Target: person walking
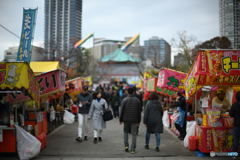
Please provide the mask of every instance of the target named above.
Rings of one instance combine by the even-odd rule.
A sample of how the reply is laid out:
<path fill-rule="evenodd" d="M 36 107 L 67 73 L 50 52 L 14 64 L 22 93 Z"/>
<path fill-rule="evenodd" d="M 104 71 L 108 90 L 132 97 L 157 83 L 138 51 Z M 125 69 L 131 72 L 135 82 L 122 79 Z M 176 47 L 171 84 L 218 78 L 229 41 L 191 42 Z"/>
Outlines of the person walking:
<path fill-rule="evenodd" d="M 181 140 L 185 140 L 184 139 L 186 135 L 186 102 L 185 98 L 182 94 L 181 92 L 176 93 L 178 94 L 177 102 L 176 104 L 179 115 L 176 121 L 175 122 L 175 126 L 177 130 L 178 130 L 180 134 L 178 138 Z"/>
<path fill-rule="evenodd" d="M 120 124 L 124 123 L 124 128 L 123 126 L 124 134 L 124 139 L 125 151 L 128 152 L 129 150 L 128 135 L 130 132 L 132 136 L 131 153 L 133 154 L 135 153 L 137 137 L 137 132 L 139 124 L 141 120 L 141 106 L 140 102 L 136 96 L 134 94 L 134 90 L 133 88 L 129 88 L 128 91 L 128 96 L 125 98 L 123 100 L 121 104 L 120 111 L 120 116 L 119 118 Z"/>
<path fill-rule="evenodd" d="M 94 138 L 94 144 L 95 144 L 102 141 L 102 131 L 105 127 L 106 129 L 106 123 L 103 119 L 103 116 L 104 110 L 108 109 L 108 106 L 106 100 L 101 97 L 101 92 L 96 92 L 95 95 L 94 100 L 92 102 L 89 113 L 89 119 L 92 119 L 92 123 Z"/>
<path fill-rule="evenodd" d="M 234 152 L 238 152 L 239 145 L 240 135 L 240 91 L 238 91 L 236 95 L 236 98 L 237 102 L 236 102 L 232 105 L 229 114 L 230 112 L 230 116 L 234 118 L 234 139 L 233 150 Z"/>
<path fill-rule="evenodd" d="M 163 133 L 163 121 L 162 123 L 163 110 L 161 104 L 159 100 L 158 94 L 156 92 L 152 92 L 149 97 L 149 101 L 147 102 L 144 114 L 144 124 L 145 124 L 147 129 L 145 139 L 145 149 L 149 149 L 149 143 L 151 134 L 155 134 L 156 140 L 156 146 L 155 150 L 158 152 L 161 150 L 159 149 L 160 143 L 160 133 Z"/>
<path fill-rule="evenodd" d="M 78 115 L 78 137 L 76 139 L 77 141 L 82 142 L 84 136 L 84 140 L 87 140 L 89 132 L 89 124 L 88 115 L 90 108 L 90 107 L 92 100 L 92 96 L 88 91 L 88 87 L 84 86 L 82 92 L 77 96 L 77 100 L 79 104 Z"/>
<path fill-rule="evenodd" d="M 115 90 L 113 90 L 113 94 L 111 100 L 111 105 L 113 112 L 113 114 L 115 118 L 118 117 L 119 117 L 119 107 L 121 102 L 120 97 L 118 94 L 119 93 Z"/>

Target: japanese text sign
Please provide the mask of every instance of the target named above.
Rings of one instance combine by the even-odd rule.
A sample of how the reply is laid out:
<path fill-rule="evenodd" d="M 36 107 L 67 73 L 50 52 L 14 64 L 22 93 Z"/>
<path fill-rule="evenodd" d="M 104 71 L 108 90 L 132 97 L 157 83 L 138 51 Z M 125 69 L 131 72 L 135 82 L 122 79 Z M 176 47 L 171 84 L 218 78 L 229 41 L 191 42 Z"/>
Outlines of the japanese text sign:
<path fill-rule="evenodd" d="M 202 86 L 206 85 L 223 86 L 233 86 L 240 85 L 240 50 L 203 50 L 199 51 L 198 56 L 196 60 L 192 69 L 188 75 L 187 79 L 185 83 L 186 91 L 187 95 L 191 96 L 196 90 Z"/>
<path fill-rule="evenodd" d="M 26 95 L 30 95 L 33 99 L 38 100 L 39 96 L 39 90 L 38 85 L 34 77 L 33 73 L 31 69 L 27 63 L 11 62 L 1 62 L 0 65 L 0 89 L 3 90 L 20 91 L 27 90 Z"/>
<path fill-rule="evenodd" d="M 147 80 L 147 91 L 148 91 L 152 92 L 156 90 L 156 88 L 157 78 L 151 78 Z"/>
<path fill-rule="evenodd" d="M 17 61 L 21 61 L 28 62 L 28 64 L 31 60 L 31 45 L 33 37 L 35 25 L 36 17 L 36 13 L 37 9 L 24 9 L 23 12 L 22 32 L 21 35 L 20 43 L 17 56 Z"/>
<path fill-rule="evenodd" d="M 40 95 L 47 94 L 59 91 L 65 91 L 65 83 L 66 73 L 61 70 L 57 70 L 49 72 L 36 76 L 36 78 L 40 85 Z"/>
<path fill-rule="evenodd" d="M 159 73 L 157 86 L 161 88 L 163 88 L 174 91 L 179 91 L 179 87 L 182 86 L 183 86 L 183 81 L 185 78 L 187 74 L 170 69 L 165 68 L 163 69 L 162 69 Z"/>

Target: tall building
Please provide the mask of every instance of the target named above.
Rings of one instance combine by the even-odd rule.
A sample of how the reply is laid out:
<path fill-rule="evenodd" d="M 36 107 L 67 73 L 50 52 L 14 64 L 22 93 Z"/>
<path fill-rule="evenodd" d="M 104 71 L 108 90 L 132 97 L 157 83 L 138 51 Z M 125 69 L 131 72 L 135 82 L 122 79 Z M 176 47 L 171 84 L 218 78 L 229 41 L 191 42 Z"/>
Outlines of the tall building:
<path fill-rule="evenodd" d="M 153 65 L 158 66 L 166 66 L 166 67 L 171 65 L 171 47 L 168 42 L 163 39 L 161 39 L 158 37 L 154 36 L 148 40 L 144 41 L 144 59 L 149 59 L 151 60 Z"/>
<path fill-rule="evenodd" d="M 82 17 L 82 0 L 45 0 L 45 50 L 47 51 L 49 60 L 58 59 L 62 56 L 65 57 L 70 55 L 66 55 L 73 47 L 74 43 L 81 39 L 81 31 L 82 25 L 81 27 Z"/>
<path fill-rule="evenodd" d="M 232 44 L 232 47 L 236 49 L 237 47 L 239 50 L 240 46 L 240 0 L 221 0 L 219 1 L 220 25 L 220 32 L 221 36 L 223 36 L 228 37 Z"/>

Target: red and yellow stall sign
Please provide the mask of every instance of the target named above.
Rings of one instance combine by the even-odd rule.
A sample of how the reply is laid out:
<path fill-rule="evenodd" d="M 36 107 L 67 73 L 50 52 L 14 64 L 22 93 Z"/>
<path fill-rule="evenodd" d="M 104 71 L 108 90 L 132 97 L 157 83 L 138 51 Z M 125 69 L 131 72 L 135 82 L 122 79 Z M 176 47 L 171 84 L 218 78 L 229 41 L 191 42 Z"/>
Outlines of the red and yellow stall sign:
<path fill-rule="evenodd" d="M 64 92 L 65 90 L 65 83 L 66 73 L 64 71 L 60 70 L 57 70 L 53 71 L 41 74 L 36 76 L 36 78 L 40 86 L 40 94 L 42 95 L 46 95 L 58 92 Z"/>
<path fill-rule="evenodd" d="M 18 62 L 0 62 L 0 90 L 11 91 L 22 91 L 27 95 L 28 95 L 32 98 L 37 101 L 39 101 L 39 86 L 36 81 L 34 77 L 34 75 L 28 63 Z"/>
<path fill-rule="evenodd" d="M 197 59 L 192 69 L 188 75 L 187 79 L 185 83 L 186 90 L 187 96 L 190 96 L 195 93 L 198 88 L 204 85 L 225 86 L 235 86 L 240 85 L 240 50 L 202 50 L 200 51 L 199 51 Z"/>

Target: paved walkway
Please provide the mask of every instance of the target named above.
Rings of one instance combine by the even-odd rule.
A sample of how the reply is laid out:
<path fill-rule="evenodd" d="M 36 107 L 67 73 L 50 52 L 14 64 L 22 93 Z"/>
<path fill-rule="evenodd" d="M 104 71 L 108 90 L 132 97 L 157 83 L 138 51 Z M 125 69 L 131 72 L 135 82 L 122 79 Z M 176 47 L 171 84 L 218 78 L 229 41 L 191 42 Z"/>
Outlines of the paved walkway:
<path fill-rule="evenodd" d="M 210 159 L 209 157 L 199 158 L 195 156 L 194 152 L 189 152 L 183 145 L 182 141 L 180 141 L 175 137 L 166 131 L 161 136 L 161 141 L 160 152 L 154 152 L 155 144 L 155 138 L 153 134 L 152 136 L 150 146 L 150 150 L 144 150 L 144 140 L 145 126 L 141 124 L 139 135 L 137 141 L 137 145 L 136 154 L 125 153 L 123 150 L 123 137 L 122 128 L 123 126 L 119 124 L 118 119 L 115 119 L 107 123 L 107 129 L 103 133 L 103 142 L 97 144 L 93 144 L 93 140 L 92 135 L 89 140 L 81 143 L 75 141 L 77 134 L 77 123 L 70 125 L 66 125 L 53 134 L 48 137 L 48 146 L 40 155 L 36 160 L 79 160 L 98 159 L 111 160 L 109 159 L 120 160 L 128 160 L 132 159 L 141 160 L 162 160 L 160 159 L 169 160 L 174 160 L 178 159 L 180 160 L 203 159 Z"/>
<path fill-rule="evenodd" d="M 132 160 L 130 159 L 139 160 L 180 160 L 217 159 L 221 159 L 225 160 L 228 158 L 211 158 L 207 157 L 201 158 L 197 157 L 193 152 L 188 151 L 178 139 L 166 131 L 161 136 L 161 141 L 160 152 L 154 152 L 155 144 L 155 138 L 153 134 L 152 136 L 150 144 L 150 150 L 144 150 L 144 138 L 145 126 L 143 125 L 140 126 L 139 136 L 137 138 L 137 145 L 136 154 L 125 153 L 123 150 L 123 140 L 122 125 L 120 125 L 117 119 L 115 119 L 107 123 L 107 129 L 103 133 L 103 142 L 97 144 L 93 144 L 93 140 L 92 135 L 89 140 L 81 143 L 75 141 L 77 134 L 77 123 L 70 125 L 65 125 L 56 130 L 55 132 L 48 136 L 48 145 L 35 160 L 93 160 Z M 0 157 L 1 160 L 6 158 Z"/>

